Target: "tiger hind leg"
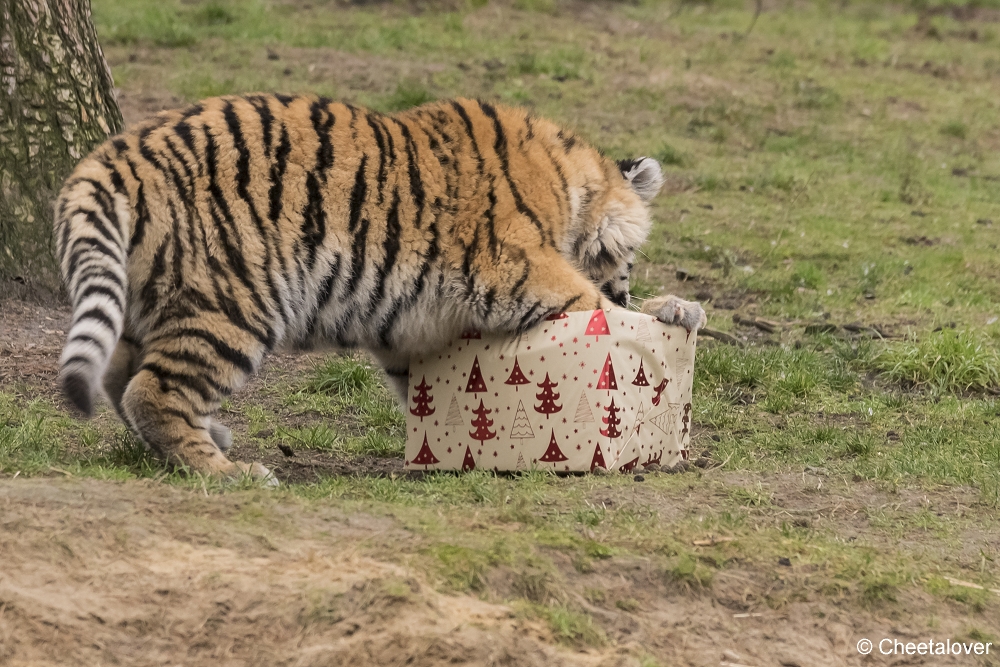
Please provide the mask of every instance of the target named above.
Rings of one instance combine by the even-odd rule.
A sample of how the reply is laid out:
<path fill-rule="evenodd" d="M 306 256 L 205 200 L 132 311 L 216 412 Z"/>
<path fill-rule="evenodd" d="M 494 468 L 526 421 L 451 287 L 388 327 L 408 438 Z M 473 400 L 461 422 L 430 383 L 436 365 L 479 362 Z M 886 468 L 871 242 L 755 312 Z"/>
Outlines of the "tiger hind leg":
<path fill-rule="evenodd" d="M 139 348 L 132 342 L 122 339 L 118 343 L 110 361 L 103 380 L 103 384 L 105 392 L 122 421 L 129 423 L 122 408 L 122 399 L 127 386 L 138 370 Z M 210 418 L 209 433 L 217 448 L 224 453 L 232 447 L 232 434 L 230 430 L 214 418 Z"/>
<path fill-rule="evenodd" d="M 277 481 L 266 467 L 256 462 L 250 464 L 229 460 L 222 451 L 231 443 L 231 432 L 213 418 L 224 396 L 242 385 L 246 375 L 253 370 L 261 355 L 260 349 L 248 355 L 231 347 L 214 336 L 187 336 L 183 337 L 162 337 L 144 348 L 136 374 L 128 382 L 121 399 L 121 410 L 126 422 L 149 448 L 169 464 L 184 467 L 191 471 L 208 475 L 234 478 L 245 475 L 266 481 L 267 485 L 277 485 Z M 216 347 L 222 345 L 228 359 L 213 353 Z M 236 368 L 233 363 L 239 363 L 243 368 Z"/>

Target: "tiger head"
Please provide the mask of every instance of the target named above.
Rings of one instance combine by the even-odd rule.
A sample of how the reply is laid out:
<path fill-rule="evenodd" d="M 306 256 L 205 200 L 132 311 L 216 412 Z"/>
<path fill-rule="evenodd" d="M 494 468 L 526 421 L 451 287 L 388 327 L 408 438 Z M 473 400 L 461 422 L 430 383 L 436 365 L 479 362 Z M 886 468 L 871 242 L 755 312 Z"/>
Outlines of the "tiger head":
<path fill-rule="evenodd" d="M 594 196 L 582 213 L 578 234 L 571 245 L 573 258 L 584 272 L 611 301 L 623 307 L 629 307 L 629 277 L 637 250 L 645 242 L 651 227 L 649 204 L 658 193 L 663 183 L 662 169 L 654 158 L 640 157 L 613 162 L 606 160 L 603 183 L 592 192 Z"/>

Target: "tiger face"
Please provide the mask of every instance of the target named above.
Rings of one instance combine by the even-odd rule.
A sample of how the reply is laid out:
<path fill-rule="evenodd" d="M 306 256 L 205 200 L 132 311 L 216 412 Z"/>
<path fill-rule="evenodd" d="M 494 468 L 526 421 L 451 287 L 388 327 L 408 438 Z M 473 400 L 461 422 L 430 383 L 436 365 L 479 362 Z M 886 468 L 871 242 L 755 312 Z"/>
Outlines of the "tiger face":
<path fill-rule="evenodd" d="M 606 191 L 602 193 L 589 213 L 592 218 L 574 242 L 575 258 L 582 270 L 600 289 L 601 293 L 618 306 L 626 308 L 630 305 L 629 279 L 638 248 L 645 242 L 651 227 L 648 205 L 658 193 L 663 183 L 662 169 L 657 161 L 647 157 L 617 161 L 617 173 L 612 167 L 606 175 Z"/>

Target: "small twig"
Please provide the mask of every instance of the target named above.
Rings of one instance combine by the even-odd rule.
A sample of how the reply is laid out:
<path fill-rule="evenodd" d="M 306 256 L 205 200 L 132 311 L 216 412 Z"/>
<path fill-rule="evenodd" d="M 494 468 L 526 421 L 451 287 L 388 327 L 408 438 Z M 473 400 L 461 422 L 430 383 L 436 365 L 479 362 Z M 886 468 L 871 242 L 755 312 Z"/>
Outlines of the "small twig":
<path fill-rule="evenodd" d="M 708 539 L 695 540 L 691 543 L 695 546 L 713 546 L 717 544 L 734 541 L 736 537 L 728 537 L 722 536 L 718 537 L 710 535 Z"/>
<path fill-rule="evenodd" d="M 745 38 L 749 36 L 755 25 L 759 17 L 762 12 L 763 6 L 763 0 L 756 0 L 756 6 L 754 15 L 752 20 L 749 26 L 743 36 Z"/>
<path fill-rule="evenodd" d="M 64 475 L 68 477 L 72 477 L 75 476 L 71 473 L 65 470 L 56 467 L 50 466 L 49 465 L 49 469 L 53 471 Z"/>
<path fill-rule="evenodd" d="M 722 463 L 714 465 L 704 470 L 703 475 L 711 472 L 715 470 L 723 468 L 729 461 L 732 458 L 733 454 L 730 454 Z"/>
<path fill-rule="evenodd" d="M 944 579 L 954 586 L 970 588 L 981 590 L 989 591 L 994 593 L 1000 595 L 1000 589 L 989 589 L 977 584 L 956 579 L 946 576 Z"/>

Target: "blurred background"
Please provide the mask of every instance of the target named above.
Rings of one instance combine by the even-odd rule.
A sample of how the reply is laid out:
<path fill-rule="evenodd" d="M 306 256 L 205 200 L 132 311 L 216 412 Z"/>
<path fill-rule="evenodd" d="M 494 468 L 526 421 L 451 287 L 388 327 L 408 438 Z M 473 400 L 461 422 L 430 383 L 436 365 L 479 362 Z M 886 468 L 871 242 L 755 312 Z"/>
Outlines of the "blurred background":
<path fill-rule="evenodd" d="M 744 2 L 739 0 L 606 2 L 548 0 L 343 3 L 309 0 L 194 1 L 92 0 L 95 22 L 116 81 L 126 122 L 207 96 L 247 91 L 309 91 L 390 112 L 442 97 L 481 97 L 527 106 L 574 129 L 614 158 L 650 154 L 664 163 L 669 179 L 656 211 L 658 226 L 637 273 L 637 296 L 677 288 L 724 311 L 747 305 L 773 317 L 800 318 L 832 313 L 836 318 L 931 328 L 956 322 L 995 329 L 998 290 L 997 245 L 1000 222 L 1000 2 Z"/>

